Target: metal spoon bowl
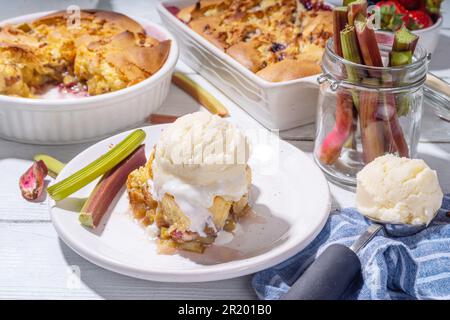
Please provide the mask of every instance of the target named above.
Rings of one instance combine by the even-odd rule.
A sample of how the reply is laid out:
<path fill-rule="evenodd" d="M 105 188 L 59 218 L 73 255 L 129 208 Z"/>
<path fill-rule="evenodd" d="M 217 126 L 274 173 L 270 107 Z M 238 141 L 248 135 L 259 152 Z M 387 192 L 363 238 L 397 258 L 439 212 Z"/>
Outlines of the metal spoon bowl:
<path fill-rule="evenodd" d="M 395 223 L 387 222 L 369 217 L 365 217 L 369 220 L 374 223 L 383 227 L 387 235 L 394 237 L 403 237 L 412 235 L 417 233 L 425 229 L 429 225 L 425 224 L 415 224 L 399 223 Z"/>
<path fill-rule="evenodd" d="M 428 224 L 418 224 L 398 223 L 394 223 L 376 219 L 372 217 L 365 216 L 368 220 L 378 225 L 383 226 L 385 231 L 387 235 L 394 237 L 403 237 L 412 235 L 417 233 L 423 230 L 428 227 L 429 223 L 435 218 L 438 212 L 436 212 L 433 217 Z"/>

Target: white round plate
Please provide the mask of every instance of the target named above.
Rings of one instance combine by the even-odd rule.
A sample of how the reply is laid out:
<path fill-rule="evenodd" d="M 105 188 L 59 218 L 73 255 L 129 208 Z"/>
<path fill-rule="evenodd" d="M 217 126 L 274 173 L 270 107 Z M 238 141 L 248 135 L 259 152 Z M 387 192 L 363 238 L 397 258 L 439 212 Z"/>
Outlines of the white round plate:
<path fill-rule="evenodd" d="M 94 187 L 94 182 L 64 200 L 51 205 L 51 217 L 56 230 L 62 240 L 71 248 L 84 258 L 106 269 L 130 276 L 150 280 L 174 282 L 196 282 L 218 280 L 236 277 L 256 272 L 273 266 L 289 258 L 304 248 L 314 239 L 324 226 L 330 210 L 330 195 L 327 181 L 319 168 L 304 153 L 265 130 L 254 132 L 247 133 L 252 143 L 252 155 L 249 162 L 253 175 L 250 202 L 253 211 L 246 217 L 242 219 L 232 239 L 207 248 L 203 254 L 182 252 L 172 255 L 162 255 L 157 253 L 156 243 L 143 228 L 134 221 L 129 210 L 127 195 L 125 188 L 111 205 L 100 226 L 94 230 L 81 226 L 78 220 L 78 213 L 83 201 Z M 123 139 L 130 132 L 125 132 L 99 142 L 81 153 L 65 166 L 56 181 L 61 180 L 93 161 Z M 144 128 L 147 136 L 145 141 L 147 156 L 166 125 L 158 125 Z"/>

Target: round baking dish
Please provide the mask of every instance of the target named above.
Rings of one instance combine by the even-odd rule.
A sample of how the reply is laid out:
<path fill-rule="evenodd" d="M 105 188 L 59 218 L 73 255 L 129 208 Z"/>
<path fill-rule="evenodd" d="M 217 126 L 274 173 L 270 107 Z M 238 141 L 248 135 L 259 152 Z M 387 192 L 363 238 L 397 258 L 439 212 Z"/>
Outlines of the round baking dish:
<path fill-rule="evenodd" d="M 89 141 L 108 136 L 119 131 L 134 127 L 143 122 L 145 118 L 158 109 L 166 97 L 170 87 L 172 73 L 175 67 L 179 54 L 178 44 L 172 34 L 162 27 L 144 19 L 130 16 L 142 25 L 150 35 L 160 40 L 171 39 L 170 51 L 167 59 L 163 66 L 154 75 L 135 85 L 114 92 L 88 97 L 61 99 L 35 99 L 15 97 L 0 95 L 0 137 L 9 140 L 33 144 L 69 144 Z M 41 12 L 2 21 L 0 25 L 30 21 L 52 12 Z"/>

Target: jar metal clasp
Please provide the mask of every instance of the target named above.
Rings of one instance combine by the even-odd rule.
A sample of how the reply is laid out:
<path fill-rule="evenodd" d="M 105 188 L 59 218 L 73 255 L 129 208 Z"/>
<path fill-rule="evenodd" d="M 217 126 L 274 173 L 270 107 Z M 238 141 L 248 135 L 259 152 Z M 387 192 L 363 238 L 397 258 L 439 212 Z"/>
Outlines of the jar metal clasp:
<path fill-rule="evenodd" d="M 331 75 L 329 74 L 322 74 L 317 78 L 317 82 L 320 84 L 324 84 L 322 83 L 329 82 L 330 84 L 330 89 L 333 91 L 337 91 L 338 87 L 339 89 L 340 82 L 333 79 Z"/>

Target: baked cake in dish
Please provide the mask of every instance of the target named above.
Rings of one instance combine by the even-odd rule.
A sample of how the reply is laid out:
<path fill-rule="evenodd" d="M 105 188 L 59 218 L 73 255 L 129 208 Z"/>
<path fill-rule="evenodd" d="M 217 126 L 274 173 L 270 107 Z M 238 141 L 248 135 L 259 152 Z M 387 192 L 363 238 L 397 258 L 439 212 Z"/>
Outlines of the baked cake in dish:
<path fill-rule="evenodd" d="M 272 82 L 285 81 L 320 73 L 320 63 L 326 42 L 332 35 L 332 13 L 329 7 L 319 2 L 287 0 L 202 0 L 191 6 L 179 10 L 175 10 L 177 17 L 206 39 L 262 78 Z"/>
<path fill-rule="evenodd" d="M 75 21 L 65 12 L 56 12 L 28 23 L 0 27 L 0 94 L 32 98 L 37 97 L 44 97 L 49 88 L 57 86 L 71 93 L 83 95 L 96 95 L 114 91 L 133 85 L 151 76 L 161 68 L 169 54 L 170 40 L 160 41 L 148 35 L 142 25 L 127 16 L 114 12 L 85 10 L 80 12 L 80 19 Z"/>
<path fill-rule="evenodd" d="M 223 118 L 204 112 L 197 112 L 180 118 L 164 130 L 146 165 L 132 172 L 128 177 L 127 188 L 131 208 L 135 217 L 151 230 L 156 230 L 160 253 L 171 253 L 177 249 L 202 253 L 206 247 L 212 244 L 220 231 L 232 232 L 240 218 L 249 211 L 248 199 L 251 182 L 251 170 L 247 164 L 249 151 L 247 139 L 240 130 Z"/>

